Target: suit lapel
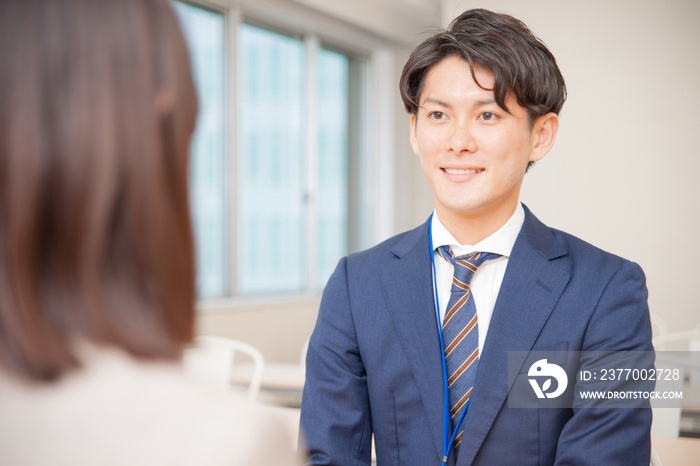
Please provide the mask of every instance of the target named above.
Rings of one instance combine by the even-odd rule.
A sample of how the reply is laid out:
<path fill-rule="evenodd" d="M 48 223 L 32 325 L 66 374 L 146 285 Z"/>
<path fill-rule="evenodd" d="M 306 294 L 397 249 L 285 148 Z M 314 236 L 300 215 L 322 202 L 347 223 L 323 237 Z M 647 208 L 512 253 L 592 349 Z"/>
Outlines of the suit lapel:
<path fill-rule="evenodd" d="M 404 239 L 392 250 L 393 255 L 380 273 L 381 284 L 387 305 L 422 399 L 431 427 L 438 455 L 442 455 L 443 447 L 443 387 L 442 364 L 436 314 L 434 303 L 428 232 L 428 221 L 424 225 L 408 233 Z"/>
<path fill-rule="evenodd" d="M 544 225 L 525 207 L 526 215 L 524 224 L 510 256 L 507 268 L 493 312 L 478 369 L 472 398 L 469 407 L 457 465 L 468 465 L 472 463 L 481 445 L 505 401 L 510 388 L 508 377 L 508 351 L 529 351 L 533 346 L 569 280 L 569 274 L 549 261 L 566 254 L 565 250 L 556 240 L 551 230 Z"/>

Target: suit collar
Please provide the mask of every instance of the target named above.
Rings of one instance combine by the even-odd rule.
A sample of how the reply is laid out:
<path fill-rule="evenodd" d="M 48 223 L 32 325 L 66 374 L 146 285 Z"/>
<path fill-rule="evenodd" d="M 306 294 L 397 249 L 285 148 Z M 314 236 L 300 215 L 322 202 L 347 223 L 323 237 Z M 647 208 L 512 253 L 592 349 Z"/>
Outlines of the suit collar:
<path fill-rule="evenodd" d="M 542 255 L 546 259 L 551 260 L 568 254 L 566 248 L 555 236 L 553 230 L 546 226 L 538 219 L 535 216 L 526 205 L 522 204 L 525 211 L 525 218 L 522 229 L 516 242 L 520 241 L 528 245 L 535 251 Z"/>
<path fill-rule="evenodd" d="M 525 217 L 522 228 L 515 243 L 525 242 L 534 250 L 547 259 L 551 260 L 566 254 L 566 248 L 556 238 L 551 229 L 542 223 L 530 210 L 525 204 L 521 204 L 525 213 Z M 430 222 L 430 218 L 420 226 L 406 233 L 404 237 L 392 248 L 392 252 L 399 258 L 403 256 L 416 247 L 417 243 L 427 240 Z"/>
<path fill-rule="evenodd" d="M 430 217 L 428 220 L 418 227 L 405 233 L 404 237 L 390 250 L 400 259 L 410 252 L 414 252 L 416 247 L 421 244 L 427 244 L 430 222 Z M 426 246 L 425 251 L 429 248 Z"/>

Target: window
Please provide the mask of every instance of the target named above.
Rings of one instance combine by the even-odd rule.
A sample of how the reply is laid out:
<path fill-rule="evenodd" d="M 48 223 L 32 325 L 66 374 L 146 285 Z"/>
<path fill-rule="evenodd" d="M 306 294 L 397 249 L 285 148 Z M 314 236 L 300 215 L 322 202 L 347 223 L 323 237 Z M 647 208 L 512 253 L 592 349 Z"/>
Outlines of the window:
<path fill-rule="evenodd" d="M 296 293 L 321 290 L 339 258 L 348 253 L 348 64 L 351 59 L 348 55 L 319 46 L 313 39 L 307 40 L 244 22 L 239 29 L 238 55 L 241 65 L 238 69 L 238 176 L 237 196 L 239 225 L 237 242 L 238 292 L 243 295 L 262 293 Z"/>
<path fill-rule="evenodd" d="M 369 215 L 366 210 L 367 188 L 362 176 L 367 148 L 367 80 L 369 54 L 350 52 L 307 31 L 302 33 L 237 14 L 241 21 L 230 21 L 225 11 L 215 11 L 191 4 L 175 2 L 190 49 L 201 109 L 192 146 L 191 196 L 197 256 L 197 287 L 200 298 L 303 294 L 320 292 L 341 256 L 364 246 Z M 226 61 L 235 57 L 231 73 L 227 73 Z"/>

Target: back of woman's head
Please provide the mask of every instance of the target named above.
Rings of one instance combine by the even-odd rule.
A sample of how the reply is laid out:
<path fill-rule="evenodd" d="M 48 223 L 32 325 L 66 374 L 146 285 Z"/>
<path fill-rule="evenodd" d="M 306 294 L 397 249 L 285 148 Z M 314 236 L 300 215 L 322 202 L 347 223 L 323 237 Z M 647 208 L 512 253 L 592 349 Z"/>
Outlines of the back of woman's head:
<path fill-rule="evenodd" d="M 53 380 L 80 364 L 77 349 L 84 343 L 122 347 L 137 358 L 176 358 L 183 343 L 192 338 L 194 290 L 193 250 L 187 198 L 188 143 L 194 126 L 197 105 L 185 42 L 168 0 L 0 0 L 0 261 L 0 368 L 34 381 Z"/>

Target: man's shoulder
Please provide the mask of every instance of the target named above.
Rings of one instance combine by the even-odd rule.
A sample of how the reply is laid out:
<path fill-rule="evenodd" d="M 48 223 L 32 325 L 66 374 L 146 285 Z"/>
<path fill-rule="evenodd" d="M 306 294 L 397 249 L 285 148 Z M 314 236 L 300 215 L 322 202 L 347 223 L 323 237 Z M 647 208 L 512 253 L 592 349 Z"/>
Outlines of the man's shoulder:
<path fill-rule="evenodd" d="M 624 267 L 640 268 L 635 263 L 618 255 L 590 243 L 570 233 L 544 225 L 530 211 L 526 209 L 527 214 L 522 233 L 528 242 L 536 249 L 548 256 L 550 260 L 562 267 L 567 268 L 569 272 L 584 269 L 596 270 L 603 275 L 612 274 Z"/>
<path fill-rule="evenodd" d="M 557 262 L 566 262 L 570 271 L 585 269 L 594 270 L 601 276 L 609 276 L 614 274 L 621 269 L 626 268 L 641 269 L 637 264 L 630 260 L 592 244 L 574 235 L 554 228 L 548 228 L 556 239 L 566 249 L 566 254 L 562 256 L 561 261 L 555 260 Z"/>
<path fill-rule="evenodd" d="M 346 259 L 349 265 L 358 266 L 365 264 L 375 264 L 379 262 L 385 262 L 388 257 L 400 255 L 417 246 L 421 239 L 427 240 L 427 224 L 424 224 L 391 237 L 367 249 L 348 255 Z M 427 243 L 425 243 L 426 252 L 429 247 Z"/>

